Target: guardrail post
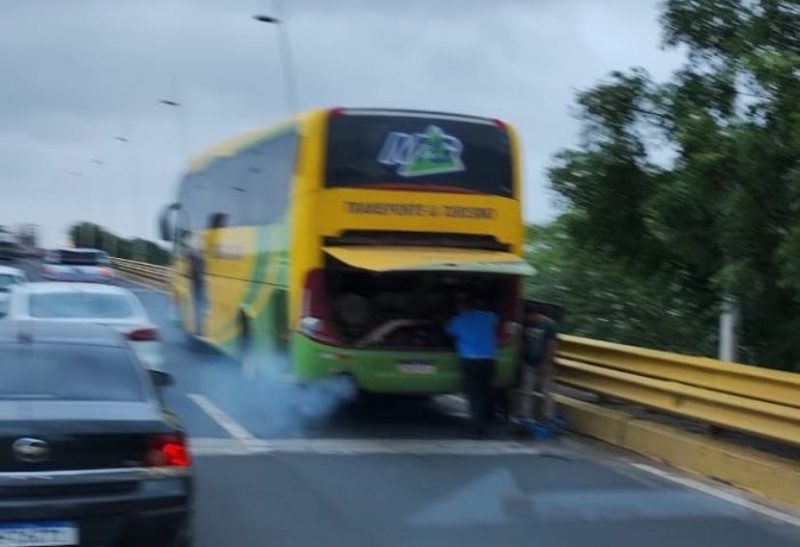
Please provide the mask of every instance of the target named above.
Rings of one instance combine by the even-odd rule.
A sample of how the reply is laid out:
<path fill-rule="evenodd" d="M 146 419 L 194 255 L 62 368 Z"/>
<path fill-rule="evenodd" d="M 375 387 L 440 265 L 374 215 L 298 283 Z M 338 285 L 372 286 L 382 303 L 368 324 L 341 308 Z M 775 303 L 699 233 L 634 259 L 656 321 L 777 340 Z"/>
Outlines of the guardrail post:
<path fill-rule="evenodd" d="M 724 298 L 721 308 L 719 323 L 718 352 L 719 361 L 736 362 L 737 358 L 737 331 L 739 320 L 739 309 L 738 302 L 733 298 L 728 296 Z"/>

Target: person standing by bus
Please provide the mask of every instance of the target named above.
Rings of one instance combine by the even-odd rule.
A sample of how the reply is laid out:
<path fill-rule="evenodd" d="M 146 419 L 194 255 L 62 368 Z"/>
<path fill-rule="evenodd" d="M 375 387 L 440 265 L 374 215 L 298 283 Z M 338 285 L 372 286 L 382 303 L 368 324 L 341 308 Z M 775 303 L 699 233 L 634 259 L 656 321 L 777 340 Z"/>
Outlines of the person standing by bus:
<path fill-rule="evenodd" d="M 517 392 L 516 421 L 533 419 L 546 425 L 555 418 L 555 404 L 552 394 L 557 346 L 558 325 L 554 320 L 536 310 L 534 306 L 526 305 L 521 348 L 521 361 L 518 379 Z"/>
<path fill-rule="evenodd" d="M 194 329 L 197 336 L 204 336 L 204 325 L 207 306 L 207 300 L 205 282 L 205 264 L 204 247 L 201 243 L 203 239 L 197 235 L 196 239 L 199 244 L 188 249 L 189 276 L 193 303 L 194 319 Z"/>
<path fill-rule="evenodd" d="M 485 436 L 493 413 L 493 393 L 492 386 L 494 377 L 497 340 L 496 333 L 499 319 L 496 314 L 486 309 L 483 303 L 470 296 L 458 295 L 458 313 L 447 322 L 445 328 L 446 333 L 454 339 L 457 352 L 461 362 L 463 389 L 469 404 L 473 433 L 481 437 Z"/>

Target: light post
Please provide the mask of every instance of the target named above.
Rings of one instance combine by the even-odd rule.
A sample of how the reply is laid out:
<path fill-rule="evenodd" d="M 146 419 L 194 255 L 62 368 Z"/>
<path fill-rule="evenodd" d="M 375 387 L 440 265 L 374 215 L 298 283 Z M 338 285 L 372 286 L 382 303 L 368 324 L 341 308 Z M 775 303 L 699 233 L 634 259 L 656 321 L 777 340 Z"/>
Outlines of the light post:
<path fill-rule="evenodd" d="M 179 152 L 182 160 L 188 157 L 189 153 L 189 145 L 188 128 L 184 105 L 179 101 L 167 99 L 161 99 L 157 102 L 162 105 L 167 106 L 175 110 L 176 114 L 175 120 L 176 124 L 180 148 Z"/>
<path fill-rule="evenodd" d="M 136 236 L 136 225 L 137 211 L 134 205 L 140 203 L 137 185 L 141 184 L 141 180 L 138 159 L 136 153 L 135 143 L 129 136 L 113 136 L 113 140 L 125 145 L 128 151 L 128 155 L 130 179 L 131 201 L 129 206 L 132 210 L 131 219 L 132 223 L 131 236 L 135 239 L 141 239 Z M 145 256 L 144 241 L 141 245 L 133 244 L 131 259 L 145 261 Z"/>
<path fill-rule="evenodd" d="M 90 197 L 91 201 L 94 205 L 94 210 L 93 214 L 94 218 L 94 234 L 92 240 L 93 246 L 98 244 L 97 231 L 101 228 L 100 219 L 103 209 L 99 201 L 99 196 L 103 194 L 100 190 L 102 186 L 102 180 L 95 175 L 90 181 L 89 191 L 92 195 Z M 99 169 L 105 167 L 107 163 L 106 161 L 100 159 L 92 158 L 90 162 Z M 106 241 L 98 243 L 104 248 L 107 247 L 107 238 Z"/>
<path fill-rule="evenodd" d="M 258 14 L 252 16 L 254 20 L 264 23 L 276 25 L 277 29 L 277 36 L 279 52 L 284 73 L 284 81 L 287 106 L 290 115 L 298 111 L 296 81 L 289 39 L 285 28 L 285 24 L 277 17 L 266 15 Z"/>
<path fill-rule="evenodd" d="M 73 243 L 75 247 L 82 247 L 88 240 L 88 219 L 82 218 L 76 226 L 75 237 Z M 68 176 L 76 178 L 84 178 L 84 173 L 82 172 L 73 170 L 66 173 Z"/>

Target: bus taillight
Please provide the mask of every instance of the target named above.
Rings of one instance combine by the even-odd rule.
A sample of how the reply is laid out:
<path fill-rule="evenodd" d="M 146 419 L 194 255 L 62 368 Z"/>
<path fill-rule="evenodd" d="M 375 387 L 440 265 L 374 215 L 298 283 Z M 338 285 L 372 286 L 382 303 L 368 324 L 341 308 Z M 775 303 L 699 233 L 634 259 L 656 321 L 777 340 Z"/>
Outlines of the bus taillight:
<path fill-rule="evenodd" d="M 325 288 L 324 270 L 316 269 L 307 272 L 303 290 L 303 297 L 299 330 L 308 337 L 327 344 L 338 344 L 339 340 L 332 326 L 330 313 Z"/>

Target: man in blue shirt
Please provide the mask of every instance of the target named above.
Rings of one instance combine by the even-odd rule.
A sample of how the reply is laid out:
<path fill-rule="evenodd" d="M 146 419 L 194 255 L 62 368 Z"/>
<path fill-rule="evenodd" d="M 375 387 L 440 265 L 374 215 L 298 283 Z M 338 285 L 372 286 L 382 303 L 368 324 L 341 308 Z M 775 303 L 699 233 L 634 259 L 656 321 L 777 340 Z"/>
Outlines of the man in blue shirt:
<path fill-rule="evenodd" d="M 472 298 L 462 296 L 459 300 L 459 312 L 446 323 L 445 330 L 454 340 L 457 352 L 461 360 L 463 388 L 470 407 L 470 412 L 475 433 L 480 436 L 485 435 L 493 411 L 492 396 L 492 386 L 494 375 L 496 354 L 498 317 L 495 313 L 487 310 Z"/>

